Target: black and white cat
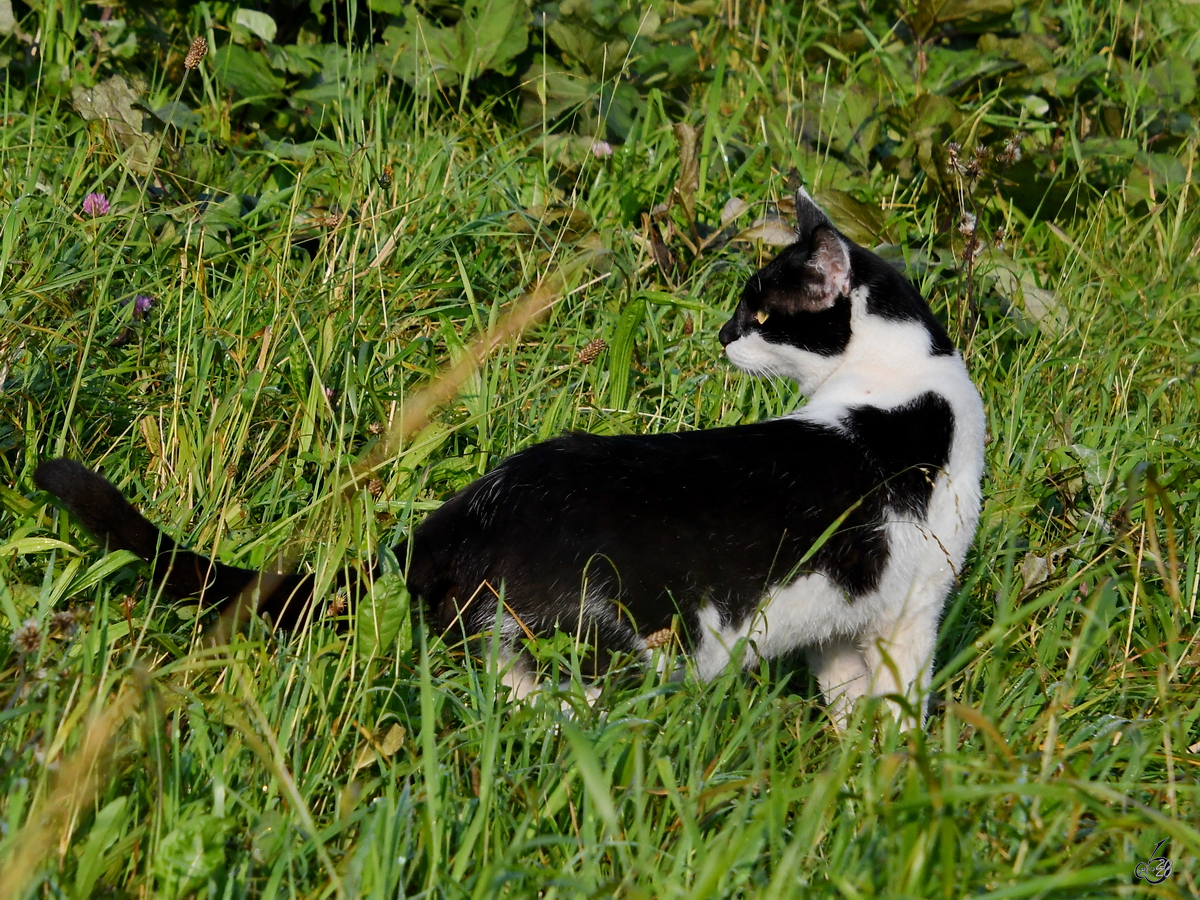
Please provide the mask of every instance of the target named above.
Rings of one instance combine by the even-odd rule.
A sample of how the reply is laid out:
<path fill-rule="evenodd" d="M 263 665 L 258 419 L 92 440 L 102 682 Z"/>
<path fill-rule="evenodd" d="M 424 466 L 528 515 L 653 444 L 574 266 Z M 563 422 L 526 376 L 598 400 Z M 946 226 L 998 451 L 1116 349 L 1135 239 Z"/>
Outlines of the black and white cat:
<path fill-rule="evenodd" d="M 749 373 L 793 377 L 810 399 L 798 412 L 758 424 L 684 433 L 600 437 L 574 433 L 536 445 L 509 457 L 429 515 L 395 554 L 408 563 L 407 583 L 440 628 L 473 637 L 495 626 L 499 594 L 505 682 L 521 697 L 538 684 L 520 639 L 560 631 L 578 636 L 598 671 L 615 651 L 648 659 L 663 629 L 675 628 L 701 679 L 717 676 L 737 652 L 743 665 L 803 648 L 837 722 L 859 696 L 899 694 L 920 705 L 928 682 L 940 612 L 977 527 L 983 462 L 984 416 L 981 401 L 961 358 L 919 294 L 892 266 L 843 237 L 802 189 L 796 194 L 797 240 L 751 278 L 720 338 L 732 363 Z M 283 624 L 296 623 L 312 596 L 312 576 L 266 574 L 220 564 L 177 547 L 96 473 L 65 459 L 40 465 L 34 480 L 61 500 L 102 541 L 154 561 L 154 578 L 169 593 L 252 606 Z"/>

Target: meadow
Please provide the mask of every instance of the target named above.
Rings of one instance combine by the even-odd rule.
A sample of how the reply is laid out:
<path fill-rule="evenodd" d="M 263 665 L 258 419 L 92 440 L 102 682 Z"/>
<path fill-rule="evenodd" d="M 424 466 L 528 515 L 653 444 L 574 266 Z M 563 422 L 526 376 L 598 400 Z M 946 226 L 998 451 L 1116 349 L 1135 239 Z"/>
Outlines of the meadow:
<path fill-rule="evenodd" d="M 485 45 L 481 25 L 465 58 L 433 58 L 481 17 L 480 4 L 422 6 L 444 44 L 412 49 L 401 25 L 367 25 L 336 4 L 288 35 L 282 9 L 307 22 L 309 4 L 252 11 L 205 3 L 144 9 L 0 1 L 0 870 L 0 898 L 681 897 L 1050 897 L 1200 895 L 1200 439 L 1199 7 L 1162 2 L 712 3 L 508 4 L 529 40 Z M 735 372 L 716 340 L 745 280 L 785 240 L 790 180 L 808 185 L 846 234 L 906 269 L 960 347 L 987 406 L 989 433 L 982 527 L 942 622 L 925 730 L 903 732 L 872 702 L 835 734 L 803 663 L 784 659 L 702 683 L 630 668 L 611 674 L 588 706 L 570 640 L 531 644 L 549 685 L 515 705 L 486 664 L 423 626 L 386 551 L 431 509 L 509 453 L 571 429 L 610 434 L 709 428 L 781 415 L 803 402 L 793 386 Z M 383 551 L 386 574 L 355 610 L 331 598 L 296 634 L 256 621 L 227 645 L 210 647 L 211 614 L 155 594 L 128 553 L 106 554 L 31 482 L 38 461 L 61 454 L 99 468 L 170 534 L 236 565 L 311 569 L 323 583 Z M 402 15 L 382 1 L 361 16 Z M 186 57 L 198 35 L 210 52 Z"/>

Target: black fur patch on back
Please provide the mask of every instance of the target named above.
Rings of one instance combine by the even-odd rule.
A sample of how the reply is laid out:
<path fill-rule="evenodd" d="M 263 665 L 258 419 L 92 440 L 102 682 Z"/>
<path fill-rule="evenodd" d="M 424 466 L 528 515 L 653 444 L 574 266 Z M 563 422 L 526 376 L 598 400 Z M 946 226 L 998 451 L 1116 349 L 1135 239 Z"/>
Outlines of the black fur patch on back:
<path fill-rule="evenodd" d="M 428 603 L 439 625 L 474 633 L 492 626 L 496 596 L 480 585 L 505 586 L 507 606 L 535 633 L 581 630 L 598 634 L 601 649 L 638 650 L 637 637 L 668 627 L 677 613 L 694 639 L 699 609 L 713 603 L 725 624 L 738 624 L 754 613 L 767 588 L 808 572 L 826 573 L 852 599 L 876 588 L 890 553 L 883 527 L 889 509 L 914 509 L 923 502 L 908 470 L 914 465 L 942 465 L 949 450 L 941 431 L 931 439 L 913 435 L 947 406 L 934 395 L 896 411 L 856 411 L 844 431 L 793 418 L 692 433 L 608 437 L 574 434 L 539 444 L 508 458 L 431 514 L 413 535 L 409 588 Z M 822 533 L 845 513 L 845 521 L 799 570 L 800 564 Z M 899 430 L 893 439 L 885 435 L 889 422 Z"/>
<path fill-rule="evenodd" d="M 925 516 L 937 471 L 947 464 L 954 433 L 955 417 L 949 403 L 939 394 L 927 392 L 905 405 L 892 409 L 865 406 L 852 409 L 843 421 L 864 447 L 869 456 L 877 462 L 891 508 L 920 517 Z"/>

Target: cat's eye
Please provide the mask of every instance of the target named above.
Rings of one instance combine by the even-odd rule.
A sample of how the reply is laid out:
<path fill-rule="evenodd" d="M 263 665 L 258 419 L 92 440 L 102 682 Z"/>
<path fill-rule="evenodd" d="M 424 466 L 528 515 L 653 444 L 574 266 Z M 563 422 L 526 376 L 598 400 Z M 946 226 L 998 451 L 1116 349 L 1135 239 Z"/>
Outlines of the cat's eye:
<path fill-rule="evenodd" d="M 767 321 L 769 313 L 764 310 L 760 310 L 755 313 L 755 317 L 758 323 L 763 324 Z"/>

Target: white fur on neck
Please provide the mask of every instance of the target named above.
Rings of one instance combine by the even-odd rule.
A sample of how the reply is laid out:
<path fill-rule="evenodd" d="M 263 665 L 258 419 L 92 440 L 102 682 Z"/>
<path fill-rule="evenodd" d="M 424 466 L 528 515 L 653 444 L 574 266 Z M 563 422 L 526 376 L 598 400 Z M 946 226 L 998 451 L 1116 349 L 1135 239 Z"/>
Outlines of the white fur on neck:
<path fill-rule="evenodd" d="M 757 331 L 740 337 L 726 346 L 727 357 L 739 369 L 755 376 L 773 376 L 790 378 L 798 383 L 803 394 L 809 396 L 840 367 L 845 357 L 841 355 L 831 357 L 785 345 L 768 343 Z"/>
<path fill-rule="evenodd" d="M 891 554 L 878 589 L 850 603 L 825 575 L 813 574 L 770 588 L 757 615 L 733 629 L 722 626 L 714 610 L 701 611 L 701 638 L 694 655 L 699 674 L 707 678 L 724 666 L 738 641 L 750 640 L 746 663 L 801 646 L 808 647 L 810 662 L 837 722 L 844 722 L 855 697 L 905 693 L 923 709 L 941 609 L 974 535 L 979 516 L 985 422 L 983 404 L 960 355 L 933 355 L 931 335 L 920 322 L 891 320 L 868 312 L 868 288 L 860 287 L 851 293 L 851 339 L 843 353 L 830 357 L 764 341 L 758 333 L 745 336 L 727 345 L 728 356 L 735 365 L 754 374 L 784 375 L 797 381 L 810 402 L 791 416 L 842 430 L 850 411 L 863 405 L 893 410 L 931 391 L 946 399 L 954 413 L 954 430 L 947 464 L 937 476 L 925 516 L 919 521 L 892 517 L 887 525 Z"/>

